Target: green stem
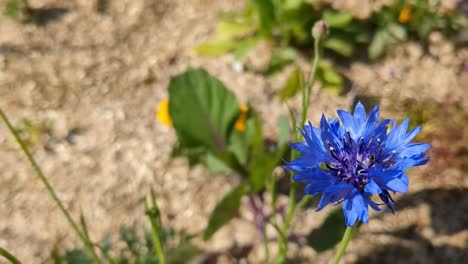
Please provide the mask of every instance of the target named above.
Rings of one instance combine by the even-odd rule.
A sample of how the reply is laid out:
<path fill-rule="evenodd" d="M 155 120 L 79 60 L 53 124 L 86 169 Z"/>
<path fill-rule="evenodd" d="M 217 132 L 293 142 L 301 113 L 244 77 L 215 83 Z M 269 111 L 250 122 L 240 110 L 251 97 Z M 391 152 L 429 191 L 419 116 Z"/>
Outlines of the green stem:
<path fill-rule="evenodd" d="M 166 264 L 166 261 L 163 248 L 163 243 L 162 243 L 160 234 L 161 232 L 161 221 L 159 217 L 159 209 L 157 205 L 155 196 L 153 192 L 151 192 L 150 199 L 152 208 L 149 208 L 148 205 L 147 201 L 145 199 L 145 205 L 146 213 L 149 219 L 151 224 L 152 236 L 154 242 L 154 246 L 157 257 L 160 264 Z"/>
<path fill-rule="evenodd" d="M 321 58 L 320 53 L 320 39 L 315 39 L 314 42 L 314 58 L 308 81 L 306 86 L 303 90 L 305 94 L 303 98 L 303 105 L 301 122 L 301 126 L 305 123 L 307 115 L 309 105 L 310 101 L 310 95 L 313 84 L 315 80 L 316 72 L 317 72 L 318 64 Z"/>
<path fill-rule="evenodd" d="M 315 80 L 318 64 L 320 60 L 320 39 L 314 39 L 314 58 L 308 80 L 306 85 L 304 85 L 301 80 L 302 100 L 302 111 L 301 120 L 300 127 L 305 123 L 307 115 L 310 99 L 310 95 L 313 84 Z M 282 229 L 282 234 L 287 234 L 290 227 L 291 222 L 293 218 L 297 207 L 296 194 L 297 185 L 293 178 L 291 174 L 290 184 L 289 203 L 288 211 L 286 216 L 284 225 Z M 310 197 L 304 196 L 300 203 L 302 206 L 310 200 Z M 286 250 L 284 251 L 280 250 L 278 259 L 285 259 Z M 300 155 L 296 151 L 292 151 L 291 156 L 292 161 Z M 288 241 L 280 241 L 282 249 L 287 249 L 287 245 Z M 295 141 L 300 141 L 300 135 L 298 131 L 296 131 L 295 136 Z"/>
<path fill-rule="evenodd" d="M 69 213 L 66 209 L 43 173 L 41 169 L 29 151 L 26 145 L 10 122 L 9 120 L 2 110 L 0 108 L 0 116 L 3 120 L 7 126 L 9 130 L 16 140 L 20 146 L 23 152 L 31 164 L 36 174 L 45 186 L 46 190 L 64 215 L 70 225 L 75 232 L 83 243 L 85 247 L 89 252 L 93 258 L 96 263 L 101 263 L 94 249 L 93 243 L 80 231 L 76 223 L 74 222 Z"/>
<path fill-rule="evenodd" d="M 343 236 L 338 250 L 334 258 L 333 264 L 339 264 L 341 258 L 344 254 L 349 243 L 352 238 L 353 235 L 357 229 L 358 225 L 358 223 L 351 227 L 348 226 Z"/>
<path fill-rule="evenodd" d="M 2 256 L 8 260 L 11 262 L 9 263 L 16 264 L 21 264 L 21 262 L 13 255 L 9 252 L 3 248 L 0 247 L 0 256 Z"/>

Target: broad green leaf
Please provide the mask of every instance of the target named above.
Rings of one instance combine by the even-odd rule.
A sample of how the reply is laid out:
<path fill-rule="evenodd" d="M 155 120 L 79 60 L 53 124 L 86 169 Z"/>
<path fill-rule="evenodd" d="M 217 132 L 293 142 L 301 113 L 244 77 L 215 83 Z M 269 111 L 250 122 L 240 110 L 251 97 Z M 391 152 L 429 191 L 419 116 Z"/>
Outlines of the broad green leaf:
<path fill-rule="evenodd" d="M 315 249 L 318 253 L 332 248 L 340 241 L 346 228 L 345 222 L 342 209 L 341 208 L 333 211 L 328 216 L 322 224 L 318 229 L 314 229 L 307 237 L 308 245 Z"/>
<path fill-rule="evenodd" d="M 221 201 L 217 204 L 215 208 L 211 214 L 209 222 L 207 227 L 204 232 L 204 240 L 209 240 L 214 234 L 217 231 L 224 225 L 237 215 L 241 200 L 246 191 L 246 186 L 242 184 L 232 190 L 223 197 Z"/>
<path fill-rule="evenodd" d="M 378 31 L 374 36 L 370 45 L 368 51 L 369 58 L 373 60 L 378 58 L 378 57 L 382 56 L 385 50 L 388 37 L 388 33 L 384 31 Z"/>
<path fill-rule="evenodd" d="M 93 262 L 93 260 L 91 256 L 90 256 L 85 252 L 81 250 L 73 249 L 75 250 L 67 251 L 66 254 L 66 263 L 69 264 L 92 264 Z"/>
<path fill-rule="evenodd" d="M 226 150 L 228 141 L 234 122 L 240 113 L 238 103 L 234 94 L 226 89 L 222 82 L 208 74 L 205 70 L 199 69 L 191 69 L 171 79 L 169 86 L 169 112 L 181 146 L 185 148 L 192 148 L 203 147 L 214 153 Z"/>
<path fill-rule="evenodd" d="M 216 156 L 210 153 L 207 153 L 203 158 L 203 162 L 206 167 L 211 171 L 215 173 L 223 172 L 227 170 L 228 168 L 224 162 L 216 157 Z"/>
<path fill-rule="evenodd" d="M 323 13 L 323 19 L 327 24 L 329 27 L 342 28 L 346 27 L 348 25 L 352 22 L 353 18 L 352 14 L 351 13 L 343 12 L 339 12 L 327 10 Z"/>
<path fill-rule="evenodd" d="M 303 79 L 303 74 L 301 70 L 297 67 L 298 68 L 294 69 L 286 81 L 286 82 L 281 89 L 279 95 L 281 101 L 285 101 L 290 98 L 296 95 L 300 90 L 301 79 Z"/>
<path fill-rule="evenodd" d="M 245 164 L 247 163 L 248 153 L 248 147 L 247 143 L 246 133 L 241 132 L 237 131 L 234 131 L 231 136 L 229 148 L 230 151 L 234 153 L 234 154 L 241 164 Z"/>
<path fill-rule="evenodd" d="M 334 51 L 339 54 L 346 57 L 350 57 L 352 55 L 354 48 L 353 49 L 353 44 L 351 42 L 341 38 L 335 37 L 330 37 L 326 39 L 325 39 L 323 43 L 324 47 Z"/>
<path fill-rule="evenodd" d="M 233 40 L 225 39 L 212 39 L 207 41 L 200 44 L 194 48 L 194 50 L 198 55 L 205 56 L 219 56 L 231 51 L 232 50 L 237 46 L 237 42 Z"/>
<path fill-rule="evenodd" d="M 250 176 L 249 181 L 252 191 L 256 192 L 262 189 L 265 185 L 267 179 L 270 178 L 274 169 L 278 163 L 276 156 L 271 153 L 264 152 L 262 155 L 254 156 L 249 170 L 250 172 Z"/>

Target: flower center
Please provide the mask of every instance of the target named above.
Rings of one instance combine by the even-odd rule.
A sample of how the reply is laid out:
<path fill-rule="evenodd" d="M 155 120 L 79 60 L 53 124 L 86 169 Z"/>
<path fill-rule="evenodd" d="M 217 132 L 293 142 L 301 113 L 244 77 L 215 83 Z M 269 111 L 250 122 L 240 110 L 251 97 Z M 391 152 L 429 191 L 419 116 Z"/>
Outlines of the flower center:
<path fill-rule="evenodd" d="M 369 181 L 369 170 L 377 163 L 377 159 L 381 154 L 382 150 L 381 145 L 381 140 L 372 136 L 366 141 L 363 137 L 359 138 L 358 143 L 351 137 L 349 131 L 341 139 L 340 146 L 333 146 L 328 140 L 327 143 L 329 152 L 336 161 L 325 163 L 326 167 L 331 174 L 337 177 L 342 181 L 352 184 L 361 191 L 363 191 L 364 187 Z"/>

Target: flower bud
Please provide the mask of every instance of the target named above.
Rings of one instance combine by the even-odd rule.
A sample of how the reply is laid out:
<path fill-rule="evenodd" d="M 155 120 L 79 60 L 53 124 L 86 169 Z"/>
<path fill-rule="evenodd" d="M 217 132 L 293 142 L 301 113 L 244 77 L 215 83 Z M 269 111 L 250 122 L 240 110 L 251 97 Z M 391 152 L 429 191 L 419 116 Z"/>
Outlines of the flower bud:
<path fill-rule="evenodd" d="M 328 35 L 329 29 L 327 24 L 322 20 L 318 20 L 314 25 L 312 31 L 312 35 L 314 38 L 315 39 L 319 39 L 319 40 L 323 39 Z"/>

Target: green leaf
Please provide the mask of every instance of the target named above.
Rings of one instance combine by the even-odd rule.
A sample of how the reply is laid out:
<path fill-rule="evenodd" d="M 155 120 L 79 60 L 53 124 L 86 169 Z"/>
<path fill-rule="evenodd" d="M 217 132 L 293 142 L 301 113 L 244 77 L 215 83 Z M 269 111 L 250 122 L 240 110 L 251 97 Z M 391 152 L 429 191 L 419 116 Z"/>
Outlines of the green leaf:
<path fill-rule="evenodd" d="M 387 39 L 388 39 L 388 33 L 384 31 L 378 31 L 374 36 L 370 45 L 368 51 L 369 58 L 373 60 L 378 58 L 378 57 L 382 56 L 385 51 Z"/>
<path fill-rule="evenodd" d="M 91 256 L 90 256 L 85 252 L 81 250 L 75 249 L 74 250 L 68 251 L 66 253 L 66 263 L 69 264 L 92 264 L 93 262 L 93 260 Z"/>
<path fill-rule="evenodd" d="M 387 28 L 388 32 L 395 38 L 400 41 L 405 41 L 407 38 L 407 34 L 406 30 L 403 26 L 396 23 L 391 23 Z"/>
<path fill-rule="evenodd" d="M 247 163 L 248 153 L 248 147 L 247 143 L 246 134 L 235 130 L 232 134 L 230 141 L 229 150 L 234 153 L 236 157 L 239 161 L 240 163 L 245 165 Z"/>
<path fill-rule="evenodd" d="M 281 101 L 285 101 L 290 98 L 295 96 L 300 90 L 301 78 L 303 81 L 303 74 L 301 70 L 297 67 L 298 68 L 294 69 L 286 81 L 286 82 L 281 89 L 279 95 L 279 97 Z"/>
<path fill-rule="evenodd" d="M 232 40 L 252 33 L 256 29 L 249 24 L 239 23 L 228 21 L 220 21 L 217 26 L 215 38 L 218 39 L 223 40 Z"/>
<path fill-rule="evenodd" d="M 341 38 L 337 37 L 330 37 L 326 39 L 325 39 L 323 43 L 324 47 L 334 51 L 339 54 L 346 57 L 350 57 L 353 53 L 354 49 L 353 45 L 351 42 Z"/>
<path fill-rule="evenodd" d="M 250 50 L 254 47 L 260 39 L 258 38 L 248 38 L 238 43 L 236 48 L 234 51 L 234 57 L 235 61 L 242 62 L 247 55 Z"/>
<path fill-rule="evenodd" d="M 308 245 L 315 249 L 318 253 L 332 248 L 340 241 L 344 232 L 346 228 L 345 221 L 342 210 L 341 208 L 333 211 L 328 216 L 319 228 L 312 231 L 307 237 Z"/>
<path fill-rule="evenodd" d="M 346 27 L 348 25 L 352 22 L 353 18 L 352 14 L 351 13 L 343 12 L 338 12 L 327 10 L 323 13 L 323 19 L 327 24 L 329 27 L 342 28 Z"/>
<path fill-rule="evenodd" d="M 271 73 L 270 74 L 279 70 L 286 65 L 293 62 L 296 59 L 297 55 L 296 51 L 292 48 L 281 48 L 279 49 L 275 49 L 272 54 L 271 57 L 268 68 L 268 73 Z"/>
<path fill-rule="evenodd" d="M 224 162 L 216 157 L 216 156 L 210 153 L 208 153 L 204 156 L 203 161 L 204 165 L 211 171 L 215 173 L 218 173 L 226 171 L 228 168 Z"/>
<path fill-rule="evenodd" d="M 193 245 L 185 242 L 167 252 L 167 263 L 170 264 L 180 264 L 191 263 L 190 260 L 192 259 L 202 251 Z"/>
<path fill-rule="evenodd" d="M 332 64 L 328 61 L 322 60 L 319 64 L 319 69 L 321 77 L 320 79 L 330 84 L 341 84 L 342 82 L 342 78 L 339 74 L 339 73 L 335 71 Z"/>
<path fill-rule="evenodd" d="M 261 35 L 266 36 L 270 36 L 271 34 L 275 19 L 275 9 L 272 0 L 253 0 L 253 2 L 258 11 L 260 26 L 259 30 Z"/>
<path fill-rule="evenodd" d="M 278 163 L 278 162 L 274 154 L 263 152 L 262 155 L 258 155 L 253 157 L 249 171 L 250 171 L 249 183 L 253 192 L 256 192 L 260 190 L 265 186 L 266 180 L 271 176 L 274 169 Z"/>
<path fill-rule="evenodd" d="M 171 79 L 169 86 L 169 112 L 180 143 L 183 148 L 192 148 L 203 147 L 214 153 L 226 150 L 229 137 L 232 131 L 233 125 L 240 113 L 238 103 L 234 94 L 226 89 L 222 82 L 208 74 L 205 70 L 199 69 L 191 69 Z"/>
<path fill-rule="evenodd" d="M 222 55 L 229 52 L 234 49 L 237 45 L 237 42 L 233 40 L 219 39 L 212 39 L 207 41 L 200 44 L 194 48 L 195 53 L 202 56 L 213 56 L 213 57 Z"/>
<path fill-rule="evenodd" d="M 283 115 L 280 115 L 278 119 L 279 135 L 278 147 L 281 147 L 289 142 L 290 138 L 289 121 L 287 117 Z"/>
<path fill-rule="evenodd" d="M 11 18 L 15 19 L 19 18 L 20 14 L 20 5 L 19 0 L 7 0 L 5 3 L 4 15 L 5 15 Z"/>
<path fill-rule="evenodd" d="M 339 95 L 342 93 L 343 89 L 343 79 L 339 73 L 335 70 L 332 64 L 328 61 L 321 61 L 318 66 L 317 73 L 317 79 L 320 80 L 323 89 L 329 93 L 333 95 Z"/>
<path fill-rule="evenodd" d="M 237 215 L 241 200 L 246 191 L 246 186 L 242 184 L 232 190 L 223 197 L 221 201 L 217 204 L 215 208 L 211 214 L 209 222 L 207 227 L 204 232 L 204 240 L 209 240 L 214 234 L 217 231 L 224 225 Z"/>

